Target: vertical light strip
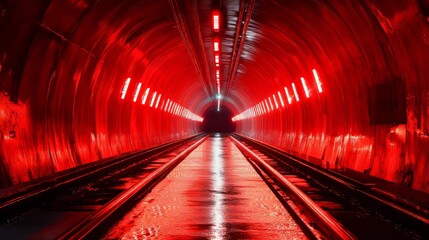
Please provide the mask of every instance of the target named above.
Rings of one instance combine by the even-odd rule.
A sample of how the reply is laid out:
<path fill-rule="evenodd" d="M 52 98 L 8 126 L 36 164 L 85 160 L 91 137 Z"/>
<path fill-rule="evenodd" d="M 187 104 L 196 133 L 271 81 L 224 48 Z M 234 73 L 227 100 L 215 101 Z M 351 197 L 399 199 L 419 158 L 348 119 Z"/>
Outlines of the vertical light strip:
<path fill-rule="evenodd" d="M 173 102 L 171 99 L 170 101 L 167 108 L 167 112 L 171 113 L 170 110 Z"/>
<path fill-rule="evenodd" d="M 277 110 L 279 107 L 279 106 L 277 102 L 275 94 L 273 94 L 273 97 L 276 108 Z"/>
<path fill-rule="evenodd" d="M 272 97 L 268 97 L 271 108 L 271 110 L 274 110 L 273 104 L 271 98 Z"/>
<path fill-rule="evenodd" d="M 177 111 L 179 106 L 176 102 L 175 105 L 173 113 L 176 115 L 177 115 Z"/>
<path fill-rule="evenodd" d="M 155 108 L 159 108 L 158 107 L 161 97 L 161 93 L 160 95 L 159 93 L 158 98 L 156 102 Z"/>
<path fill-rule="evenodd" d="M 299 97 L 294 83 L 292 83 L 292 86 L 294 93 L 295 98 L 298 103 L 299 101 Z"/>
<path fill-rule="evenodd" d="M 267 113 L 266 112 L 265 106 L 263 102 L 260 103 L 263 111 L 263 114 Z"/>
<path fill-rule="evenodd" d="M 301 78 L 301 82 L 303 86 L 306 97 L 309 98 L 310 94 L 309 96 L 309 91 L 304 78 L 302 76 Z"/>
<path fill-rule="evenodd" d="M 219 51 L 219 42 L 216 40 L 214 43 L 214 51 L 217 52 Z"/>
<path fill-rule="evenodd" d="M 147 88 L 142 98 L 142 104 L 144 105 L 145 104 L 150 91 L 150 88 Z"/>
<path fill-rule="evenodd" d="M 138 83 L 137 87 L 134 94 L 133 102 L 136 102 L 138 98 L 139 93 L 141 88 L 142 83 Z"/>
<path fill-rule="evenodd" d="M 181 107 L 180 104 L 177 111 L 177 115 L 180 116 L 181 116 L 182 105 Z"/>
<path fill-rule="evenodd" d="M 288 91 L 288 88 L 286 87 L 284 87 L 285 92 L 287 97 L 288 103 L 291 104 L 292 102 L 292 98 Z"/>
<path fill-rule="evenodd" d="M 127 78 L 125 82 L 124 83 L 122 90 L 121 99 L 125 99 L 126 94 L 131 80 L 131 78 Z"/>
<path fill-rule="evenodd" d="M 153 107 L 154 102 L 157 94 L 157 92 L 154 92 L 154 93 L 151 100 L 150 107 Z"/>
<path fill-rule="evenodd" d="M 217 14 L 213 14 L 213 28 L 215 31 L 219 31 L 219 26 L 220 18 L 219 14 L 215 13 Z"/>
<path fill-rule="evenodd" d="M 171 110 L 171 111 L 174 116 L 176 109 L 177 105 L 174 101 L 173 106 Z"/>
<path fill-rule="evenodd" d="M 266 106 L 267 110 L 267 112 L 270 112 L 271 111 L 269 106 L 268 103 L 267 99 L 264 99 L 265 101 Z"/>
<path fill-rule="evenodd" d="M 164 108 L 164 111 L 167 111 L 170 101 L 170 99 L 168 99 L 166 104 Z"/>
<path fill-rule="evenodd" d="M 171 109 L 173 104 L 173 101 L 170 101 L 169 107 L 167 108 L 167 112 L 171 113 Z"/>
<path fill-rule="evenodd" d="M 323 92 L 322 88 L 322 84 L 320 80 L 317 72 L 316 69 L 314 69 L 312 70 L 314 77 L 314 78 L 316 82 L 318 89 L 319 93 L 322 93 Z"/>
<path fill-rule="evenodd" d="M 278 94 L 282 107 L 284 107 L 284 102 L 281 95 L 280 91 L 278 91 Z"/>

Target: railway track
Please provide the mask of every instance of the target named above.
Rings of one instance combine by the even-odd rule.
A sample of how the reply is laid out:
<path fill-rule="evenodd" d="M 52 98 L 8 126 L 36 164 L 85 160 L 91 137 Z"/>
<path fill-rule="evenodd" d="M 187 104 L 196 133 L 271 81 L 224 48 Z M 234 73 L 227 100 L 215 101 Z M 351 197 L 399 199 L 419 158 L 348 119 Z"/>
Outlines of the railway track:
<path fill-rule="evenodd" d="M 100 237 L 104 233 L 102 229 L 107 228 L 123 215 L 131 206 L 148 192 L 158 182 L 200 144 L 206 139 L 206 135 L 198 135 L 190 138 L 162 145 L 158 147 L 91 164 L 33 183 L 4 195 L 0 196 L 0 214 L 3 225 L 0 229 L 0 235 L 6 237 L 13 234 L 14 239 L 27 239 L 42 235 L 49 239 L 92 239 Z M 17 228 L 20 232 L 13 231 Z"/>
<path fill-rule="evenodd" d="M 307 226 L 308 230 L 314 232 L 311 238 L 346 239 L 428 239 L 429 221 L 427 211 L 401 200 L 381 195 L 371 189 L 370 185 L 360 183 L 346 177 L 330 172 L 301 160 L 291 157 L 280 150 L 250 139 L 234 134 L 231 138 L 282 202 L 292 213 L 303 221 L 302 225 Z"/>
<path fill-rule="evenodd" d="M 23 225 L 36 225 L 37 232 L 21 233 L 21 239 L 28 239 L 42 231 L 46 239 L 94 239 L 101 238 L 109 228 L 113 225 L 190 153 L 208 137 L 203 135 L 198 135 L 191 138 L 167 144 L 151 149 L 87 165 L 72 171 L 67 171 L 53 177 L 31 184 L 5 195 L 0 195 L 0 214 L 3 225 L 12 225 L 19 221 Z M 323 169 L 288 155 L 278 149 L 238 135 L 232 135 L 231 138 L 303 230 L 309 239 L 428 239 L 429 222 L 427 210 L 401 199 L 381 194 L 369 185 L 360 183 L 348 178 Z M 0 226 L 0 236 L 15 236 L 11 230 L 5 235 Z M 27 231 L 17 225 L 18 231 Z M 47 229 L 52 232 L 46 234 Z"/>

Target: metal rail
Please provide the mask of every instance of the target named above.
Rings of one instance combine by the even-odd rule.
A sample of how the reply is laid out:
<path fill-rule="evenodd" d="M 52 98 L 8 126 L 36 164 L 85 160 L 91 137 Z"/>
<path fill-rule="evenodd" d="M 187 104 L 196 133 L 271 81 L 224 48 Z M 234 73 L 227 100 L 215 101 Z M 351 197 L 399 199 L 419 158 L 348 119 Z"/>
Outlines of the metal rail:
<path fill-rule="evenodd" d="M 96 239 L 100 237 L 105 233 L 105 229 L 111 227 L 117 219 L 124 215 L 129 208 L 130 208 L 147 193 L 171 171 L 176 166 L 199 145 L 208 138 L 204 137 L 196 142 L 172 159 L 167 163 L 153 172 L 129 189 L 119 195 L 110 201 L 95 213 L 86 218 L 77 225 L 58 238 L 61 239 Z"/>
<path fill-rule="evenodd" d="M 286 153 L 280 149 L 246 137 L 236 134 L 234 135 L 241 139 L 242 139 L 263 149 L 262 151 L 268 151 L 269 154 L 278 159 L 287 159 L 288 164 L 294 164 L 302 173 L 323 179 L 346 191 L 351 194 L 358 196 L 358 198 L 373 206 L 376 210 L 381 212 L 385 215 L 401 219 L 401 224 L 414 231 L 421 232 L 425 237 L 429 236 L 429 218 L 427 213 L 423 211 L 419 211 L 409 204 L 401 205 L 405 202 L 400 202 L 396 201 L 385 194 L 381 195 L 377 190 L 370 186 L 361 183 L 355 180 L 330 171 L 326 171 L 317 166 L 299 159 Z"/>
<path fill-rule="evenodd" d="M 251 150 L 235 138 L 231 136 L 231 138 L 238 148 L 252 161 L 253 161 L 265 171 L 275 178 L 281 186 L 289 190 L 289 192 L 295 196 L 307 209 L 311 214 L 317 225 L 323 232 L 328 239 L 357 239 L 346 229 L 333 217 L 319 206 L 304 193 L 289 181 L 281 174 L 268 164 Z"/>
<path fill-rule="evenodd" d="M 134 153 L 126 154 L 122 156 L 109 158 L 98 162 L 87 164 L 72 170 L 67 170 L 62 173 L 44 179 L 28 186 L 0 199 L 0 221 L 5 221 L 11 215 L 23 208 L 30 207 L 34 207 L 34 203 L 39 201 L 48 196 L 54 196 L 57 192 L 70 187 L 88 182 L 113 170 L 121 167 L 128 166 L 133 159 L 139 159 L 143 158 L 147 160 L 159 155 L 190 140 L 203 136 L 203 134 L 198 134 L 198 135 L 168 143 L 152 148 Z"/>

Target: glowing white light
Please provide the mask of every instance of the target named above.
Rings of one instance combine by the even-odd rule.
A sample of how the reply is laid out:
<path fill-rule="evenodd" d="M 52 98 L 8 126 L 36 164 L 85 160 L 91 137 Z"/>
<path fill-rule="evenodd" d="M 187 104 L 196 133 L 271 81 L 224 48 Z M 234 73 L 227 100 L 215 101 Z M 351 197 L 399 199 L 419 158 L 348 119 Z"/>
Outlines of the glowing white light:
<path fill-rule="evenodd" d="M 124 83 L 122 90 L 121 99 L 125 99 L 126 94 L 131 80 L 131 78 L 127 78 L 125 82 Z"/>
<path fill-rule="evenodd" d="M 174 102 L 172 110 L 172 114 L 176 115 L 174 114 L 176 114 L 177 104 L 175 103 Z"/>
<path fill-rule="evenodd" d="M 145 104 L 150 91 L 150 88 L 147 88 L 142 98 L 142 104 L 144 105 Z"/>
<path fill-rule="evenodd" d="M 275 110 L 274 109 L 271 98 L 269 97 L 268 97 L 271 108 L 271 110 Z"/>
<path fill-rule="evenodd" d="M 284 102 L 281 95 L 280 91 L 278 91 L 279 100 L 280 100 L 282 107 L 284 107 Z"/>
<path fill-rule="evenodd" d="M 277 102 L 275 94 L 273 94 L 273 97 L 276 108 L 277 110 L 279 107 L 279 106 Z"/>
<path fill-rule="evenodd" d="M 177 103 L 174 103 L 174 107 L 173 107 L 172 111 L 174 115 L 177 115 L 177 111 L 178 105 Z"/>
<path fill-rule="evenodd" d="M 172 101 L 170 101 L 170 106 L 169 104 L 168 112 L 172 113 L 172 109 L 174 102 Z"/>
<path fill-rule="evenodd" d="M 219 14 L 214 14 L 213 17 L 213 29 L 217 31 L 219 30 L 219 18 L 220 18 Z"/>
<path fill-rule="evenodd" d="M 306 84 L 305 80 L 302 76 L 301 78 L 301 82 L 303 86 L 306 97 L 309 98 L 310 94 L 309 96 L 309 91 Z"/>
<path fill-rule="evenodd" d="M 314 69 L 312 70 L 314 77 L 314 78 L 316 82 L 318 89 L 319 93 L 322 93 L 323 92 L 322 87 L 322 82 L 320 80 L 317 72 L 316 69 Z"/>
<path fill-rule="evenodd" d="M 292 83 L 292 86 L 294 93 L 295 98 L 298 103 L 299 101 L 299 97 L 294 83 Z"/>
<path fill-rule="evenodd" d="M 214 43 L 214 51 L 217 51 L 215 52 L 219 51 L 219 43 L 220 42 L 216 41 Z"/>
<path fill-rule="evenodd" d="M 141 88 L 142 83 L 138 83 L 137 87 L 134 94 L 133 102 L 136 102 Z"/>
<path fill-rule="evenodd" d="M 288 103 L 291 104 L 292 102 L 292 98 L 288 91 L 288 88 L 286 87 L 284 87 L 285 92 L 287 97 Z"/>
<path fill-rule="evenodd" d="M 150 107 L 152 107 L 156 98 L 157 92 L 154 92 L 154 93 L 151 100 Z"/>
<path fill-rule="evenodd" d="M 267 112 L 270 112 L 271 111 L 269 106 L 268 103 L 267 99 L 263 99 L 265 100 L 265 104 L 266 106 Z"/>
<path fill-rule="evenodd" d="M 155 108 L 159 108 L 158 107 L 161 97 L 161 93 L 160 95 L 159 93 L 158 98 L 156 102 Z"/>
<path fill-rule="evenodd" d="M 167 111 L 168 105 L 169 107 L 170 99 L 168 99 L 166 104 L 164 108 L 164 111 Z"/>

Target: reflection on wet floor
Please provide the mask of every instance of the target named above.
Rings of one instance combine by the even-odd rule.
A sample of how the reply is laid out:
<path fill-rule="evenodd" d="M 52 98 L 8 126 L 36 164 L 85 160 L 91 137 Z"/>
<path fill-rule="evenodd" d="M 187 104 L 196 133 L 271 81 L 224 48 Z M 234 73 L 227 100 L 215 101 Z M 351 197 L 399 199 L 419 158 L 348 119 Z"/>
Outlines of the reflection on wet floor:
<path fill-rule="evenodd" d="M 160 183 L 115 226 L 110 231 L 105 237 L 109 239 L 140 239 L 151 238 L 174 239 L 272 239 L 306 239 L 300 229 L 274 195 L 229 138 L 215 134 L 201 145 L 191 154 Z"/>

